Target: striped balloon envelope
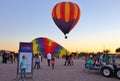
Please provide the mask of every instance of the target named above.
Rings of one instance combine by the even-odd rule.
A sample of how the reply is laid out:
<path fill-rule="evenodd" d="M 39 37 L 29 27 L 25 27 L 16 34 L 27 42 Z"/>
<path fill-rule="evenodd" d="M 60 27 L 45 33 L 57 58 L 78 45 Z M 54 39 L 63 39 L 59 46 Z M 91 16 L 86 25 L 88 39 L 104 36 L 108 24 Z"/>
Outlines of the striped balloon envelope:
<path fill-rule="evenodd" d="M 52 16 L 53 20 L 59 29 L 64 33 L 64 34 L 66 38 L 66 34 L 70 32 L 75 26 L 80 18 L 81 13 L 80 10 L 79 6 L 75 3 L 71 2 L 60 2 L 56 4 L 53 8 L 52 12 Z"/>
<path fill-rule="evenodd" d="M 32 41 L 33 45 L 33 53 L 36 54 L 41 54 L 45 56 L 46 54 L 51 53 L 51 54 L 56 56 L 57 55 L 61 56 L 60 57 L 66 54 L 66 52 L 69 53 L 66 49 L 54 41 L 50 39 L 43 37 L 39 37 L 41 38 L 37 38 Z"/>

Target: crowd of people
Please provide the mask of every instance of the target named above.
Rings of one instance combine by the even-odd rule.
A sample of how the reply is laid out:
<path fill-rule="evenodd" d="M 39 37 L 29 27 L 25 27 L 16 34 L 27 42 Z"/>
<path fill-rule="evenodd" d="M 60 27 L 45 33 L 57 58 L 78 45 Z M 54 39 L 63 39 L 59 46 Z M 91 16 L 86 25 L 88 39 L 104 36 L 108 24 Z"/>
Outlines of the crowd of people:
<path fill-rule="evenodd" d="M 85 58 L 85 69 L 87 69 L 91 68 L 95 66 L 99 66 L 98 67 L 103 65 L 114 64 L 115 64 L 115 55 L 111 55 L 111 56 L 108 54 L 99 54 L 95 55 L 87 55 Z"/>
<path fill-rule="evenodd" d="M 44 56 L 39 54 L 35 54 L 34 59 L 34 63 L 35 61 L 34 66 L 33 68 L 35 69 L 38 68 L 36 69 L 41 69 L 41 65 L 40 65 L 42 61 L 43 58 L 45 58 Z M 52 69 L 54 69 L 55 60 L 55 56 L 54 56 L 49 53 L 47 55 L 46 59 L 47 58 L 48 67 L 50 67 L 52 64 Z"/>
<path fill-rule="evenodd" d="M 65 58 L 65 62 L 64 66 L 73 66 L 74 62 L 74 56 L 72 55 L 66 55 Z"/>
<path fill-rule="evenodd" d="M 115 61 L 115 55 L 103 54 L 92 54 L 94 55 L 89 55 L 85 56 L 85 68 L 83 69 L 87 69 L 94 66 L 99 66 L 97 67 L 104 65 L 110 64 L 113 63 L 114 65 Z M 43 58 L 45 58 L 47 62 L 47 65 L 49 68 L 50 66 L 53 71 L 55 67 L 55 58 L 57 58 L 53 55 L 49 53 L 47 54 L 45 55 L 47 56 L 44 56 L 40 54 L 35 54 L 33 58 L 34 65 L 33 66 L 33 70 L 37 69 L 41 69 L 41 64 L 43 60 Z M 8 54 L 3 51 L 2 54 L 2 63 L 7 63 L 7 61 L 10 61 L 10 63 L 13 63 L 17 60 L 15 60 L 16 56 L 14 52 L 11 52 Z M 21 74 L 20 78 L 24 78 L 26 73 L 25 72 L 27 66 L 26 59 L 26 58 L 23 54 L 22 59 L 20 63 L 20 66 L 19 66 L 21 70 Z M 65 60 L 63 64 L 65 66 L 72 66 L 74 65 L 74 61 L 75 57 L 73 54 L 68 55 L 67 53 L 65 56 Z"/>
<path fill-rule="evenodd" d="M 17 54 L 13 53 L 15 52 L 10 52 L 8 53 L 4 51 L 1 52 L 2 60 L 1 58 L 1 63 L 7 63 L 9 61 L 11 63 L 15 63 L 16 62 Z"/>
<path fill-rule="evenodd" d="M 41 65 L 40 65 L 42 61 L 42 58 L 46 58 L 47 59 L 48 67 L 50 67 L 51 66 L 53 70 L 55 66 L 55 58 L 57 58 L 53 55 L 49 53 L 44 57 L 44 56 L 39 54 L 35 54 L 34 61 L 35 61 L 34 66 L 33 68 L 36 69 L 34 68 L 40 69 L 41 67 Z M 65 57 L 65 61 L 64 66 L 73 66 L 74 64 L 74 55 L 71 54 L 71 55 L 66 54 Z"/>

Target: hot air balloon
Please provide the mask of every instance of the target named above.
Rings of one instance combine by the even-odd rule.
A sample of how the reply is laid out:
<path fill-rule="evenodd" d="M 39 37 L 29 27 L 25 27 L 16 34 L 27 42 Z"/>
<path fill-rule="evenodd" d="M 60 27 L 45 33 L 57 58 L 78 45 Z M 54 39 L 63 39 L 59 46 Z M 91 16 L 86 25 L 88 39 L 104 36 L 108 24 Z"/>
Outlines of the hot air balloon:
<path fill-rule="evenodd" d="M 57 43 L 50 39 L 43 37 L 39 37 L 41 38 L 37 38 L 32 41 L 33 45 L 33 54 L 38 54 L 36 53 L 43 54 L 45 57 L 46 55 L 46 54 L 50 53 L 55 56 L 58 55 L 61 57 L 61 56 L 66 54 L 66 51 L 69 53 L 66 49 Z"/>
<path fill-rule="evenodd" d="M 71 2 L 60 2 L 56 4 L 53 8 L 52 12 L 52 16 L 53 20 L 59 29 L 64 33 L 65 37 L 66 38 L 67 38 L 66 34 L 68 34 L 75 26 L 80 18 L 81 13 L 80 10 L 79 6 L 75 3 Z"/>

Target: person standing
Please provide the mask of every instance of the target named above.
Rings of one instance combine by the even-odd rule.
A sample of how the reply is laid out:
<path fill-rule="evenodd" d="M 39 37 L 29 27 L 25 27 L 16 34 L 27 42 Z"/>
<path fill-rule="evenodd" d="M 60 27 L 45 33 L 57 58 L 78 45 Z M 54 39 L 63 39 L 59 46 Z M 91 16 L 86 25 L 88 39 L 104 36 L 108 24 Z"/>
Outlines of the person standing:
<path fill-rule="evenodd" d="M 38 54 L 38 68 L 36 69 L 41 69 L 40 62 L 41 64 L 41 56 L 42 55 Z"/>
<path fill-rule="evenodd" d="M 24 54 L 22 57 L 22 59 L 20 63 L 20 67 L 21 73 L 20 78 L 22 81 L 24 77 L 25 79 L 26 70 L 27 66 L 26 62 L 26 58 Z"/>
<path fill-rule="evenodd" d="M 5 51 L 3 51 L 2 56 L 2 63 L 5 63 Z"/>
<path fill-rule="evenodd" d="M 13 52 L 11 52 L 10 56 L 10 60 L 12 64 L 13 62 L 13 57 L 14 59 Z"/>
<path fill-rule="evenodd" d="M 34 69 L 35 69 L 37 65 L 37 69 L 38 69 L 42 68 L 40 66 L 40 59 L 41 57 L 37 54 L 35 57 L 35 62 Z"/>
<path fill-rule="evenodd" d="M 7 53 L 4 53 L 4 63 L 8 64 L 7 63 L 8 56 Z"/>
<path fill-rule="evenodd" d="M 48 52 L 47 57 L 48 66 L 50 66 L 51 56 L 50 52 L 49 54 Z"/>
<path fill-rule="evenodd" d="M 41 53 L 41 63 L 43 60 L 43 55 Z"/>
<path fill-rule="evenodd" d="M 64 66 L 66 66 L 68 62 L 69 58 L 69 57 L 66 53 L 65 60 Z"/>

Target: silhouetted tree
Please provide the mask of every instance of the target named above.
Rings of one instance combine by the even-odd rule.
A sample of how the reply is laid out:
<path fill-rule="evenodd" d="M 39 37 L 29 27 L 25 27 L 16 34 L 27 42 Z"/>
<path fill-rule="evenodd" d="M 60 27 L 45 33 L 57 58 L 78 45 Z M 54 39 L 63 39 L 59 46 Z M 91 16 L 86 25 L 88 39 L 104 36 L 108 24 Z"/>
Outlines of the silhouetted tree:
<path fill-rule="evenodd" d="M 103 54 L 103 52 L 100 52 L 100 51 L 95 54 Z"/>
<path fill-rule="evenodd" d="M 119 51 L 120 53 L 120 47 L 115 50 L 117 54 Z"/>
<path fill-rule="evenodd" d="M 104 52 L 103 53 L 107 54 L 111 51 L 107 49 L 102 51 Z"/>

